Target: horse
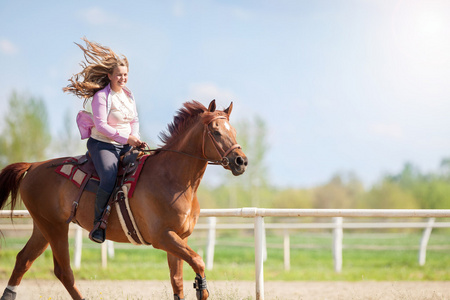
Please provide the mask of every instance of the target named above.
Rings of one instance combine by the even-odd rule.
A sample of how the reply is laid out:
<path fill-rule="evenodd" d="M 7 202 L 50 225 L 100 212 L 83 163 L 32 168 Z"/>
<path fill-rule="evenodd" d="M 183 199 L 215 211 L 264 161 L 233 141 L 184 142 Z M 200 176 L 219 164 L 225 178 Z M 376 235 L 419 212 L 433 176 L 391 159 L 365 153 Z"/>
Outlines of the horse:
<path fill-rule="evenodd" d="M 200 212 L 197 190 L 209 162 L 221 165 L 235 176 L 243 174 L 248 164 L 248 160 L 242 149 L 236 142 L 236 130 L 228 123 L 233 103 L 223 111 L 216 110 L 215 99 L 207 107 L 196 101 L 185 102 L 175 115 L 174 119 L 159 136 L 164 145 L 147 158 L 132 196 L 129 200 L 136 224 L 144 240 L 155 248 L 167 252 L 171 283 L 175 300 L 184 299 L 183 282 L 183 261 L 187 262 L 196 274 L 194 285 L 197 299 L 205 300 L 210 296 L 206 285 L 205 264 L 201 257 L 188 246 L 187 241 L 197 222 Z M 0 209 L 4 208 L 10 194 L 11 211 L 17 205 L 19 193 L 33 220 L 32 235 L 24 247 L 17 255 L 15 265 L 1 300 L 16 299 L 16 291 L 24 275 L 28 271 L 32 264 L 50 244 L 53 256 L 55 276 L 60 280 L 72 298 L 78 300 L 83 299 L 81 292 L 77 287 L 70 264 L 68 233 L 69 226 L 66 222 L 71 213 L 73 197 L 78 191 L 76 185 L 55 172 L 55 165 L 61 164 L 66 158 L 57 158 L 46 161 L 31 163 L 21 162 L 8 165 L 0 172 Z M 89 232 L 93 227 L 94 219 L 94 202 L 95 194 L 91 192 L 83 192 L 74 221 Z M 106 232 L 106 239 L 124 244 L 129 242 L 119 222 L 117 211 L 113 208 L 110 215 Z"/>

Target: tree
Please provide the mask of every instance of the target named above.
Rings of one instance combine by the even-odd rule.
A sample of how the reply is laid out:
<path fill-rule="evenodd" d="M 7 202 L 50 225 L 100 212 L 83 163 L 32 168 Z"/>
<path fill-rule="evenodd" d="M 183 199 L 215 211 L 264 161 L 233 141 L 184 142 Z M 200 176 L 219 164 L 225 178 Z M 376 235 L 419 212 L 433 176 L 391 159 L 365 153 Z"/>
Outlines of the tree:
<path fill-rule="evenodd" d="M 210 187 L 201 184 L 199 191 L 199 197 L 202 207 L 238 207 L 253 206 L 258 207 L 269 204 L 273 202 L 272 195 L 269 190 L 267 185 L 268 181 L 267 174 L 267 169 L 265 165 L 265 157 L 268 149 L 266 140 L 267 132 L 267 127 L 264 121 L 260 117 L 256 117 L 252 120 L 244 120 L 238 121 L 235 125 L 237 133 L 237 141 L 242 147 L 249 160 L 249 165 L 246 171 L 243 175 L 236 177 L 228 172 L 223 176 L 221 170 L 219 170 L 221 178 L 226 178 L 217 187 Z"/>
<path fill-rule="evenodd" d="M 411 192 L 404 189 L 400 186 L 394 182 L 387 180 L 383 180 L 381 183 L 374 185 L 370 191 L 366 194 L 364 203 L 363 208 L 378 209 L 416 209 L 420 207 L 417 200 Z"/>
<path fill-rule="evenodd" d="M 74 156 L 83 154 L 83 152 L 86 152 L 86 141 L 81 141 L 79 132 L 76 128 L 75 115 L 71 110 L 67 110 L 64 116 L 64 123 L 61 131 L 58 135 L 58 139 L 54 143 L 52 155 L 57 156 Z"/>
<path fill-rule="evenodd" d="M 335 174 L 328 183 L 314 188 L 313 201 L 313 208 L 353 208 L 357 207 L 364 193 L 364 188 L 360 180 L 352 173 L 345 174 Z"/>
<path fill-rule="evenodd" d="M 47 121 L 47 111 L 43 100 L 13 92 L 9 100 L 9 106 L 5 114 L 5 124 L 0 137 L 0 165 L 4 166 L 10 163 L 26 161 L 38 161 L 44 159 L 47 147 L 51 140 L 51 136 L 49 132 Z"/>
<path fill-rule="evenodd" d="M 449 159 L 443 159 L 440 168 L 439 172 L 423 173 L 417 167 L 410 163 L 406 163 L 402 171 L 397 175 L 386 176 L 385 180 L 392 184 L 396 185 L 406 193 L 410 194 L 415 200 L 419 208 L 426 209 L 431 209 L 448 208 L 450 204 L 450 198 L 448 195 L 450 194 L 449 169 Z"/>
<path fill-rule="evenodd" d="M 247 120 L 243 120 L 237 123 L 236 127 L 238 134 L 237 138 L 249 160 L 249 165 L 244 175 L 235 178 L 227 177 L 231 179 L 228 184 L 229 188 L 230 203 L 234 206 L 241 205 L 258 207 L 265 202 L 263 192 L 267 187 L 268 178 L 267 177 L 267 168 L 265 165 L 265 158 L 268 148 L 266 139 L 267 133 L 267 127 L 262 117 L 256 116 L 253 123 Z M 238 199 L 243 197 L 248 200 L 241 204 L 242 200 L 238 204 Z M 242 194 L 238 198 L 238 193 Z"/>
<path fill-rule="evenodd" d="M 273 200 L 272 207 L 277 208 L 313 208 L 313 194 L 312 190 L 304 189 L 300 189 L 288 188 L 280 191 L 274 195 Z"/>

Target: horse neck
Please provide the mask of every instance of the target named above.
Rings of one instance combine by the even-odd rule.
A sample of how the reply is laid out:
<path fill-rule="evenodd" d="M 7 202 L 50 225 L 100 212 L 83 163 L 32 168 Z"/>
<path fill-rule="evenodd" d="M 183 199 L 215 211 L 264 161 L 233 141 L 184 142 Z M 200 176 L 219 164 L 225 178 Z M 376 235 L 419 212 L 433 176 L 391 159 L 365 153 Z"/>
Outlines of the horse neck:
<path fill-rule="evenodd" d="M 178 137 L 172 144 L 165 149 L 177 151 L 178 153 L 170 151 L 164 152 L 165 162 L 166 166 L 171 168 L 172 173 L 179 181 L 178 183 L 184 186 L 190 186 L 196 190 L 206 170 L 207 165 L 207 161 L 200 159 L 204 157 L 202 152 L 203 132 L 204 125 L 200 122 L 194 125 L 183 134 Z M 180 152 L 185 153 L 186 155 L 179 153 Z"/>

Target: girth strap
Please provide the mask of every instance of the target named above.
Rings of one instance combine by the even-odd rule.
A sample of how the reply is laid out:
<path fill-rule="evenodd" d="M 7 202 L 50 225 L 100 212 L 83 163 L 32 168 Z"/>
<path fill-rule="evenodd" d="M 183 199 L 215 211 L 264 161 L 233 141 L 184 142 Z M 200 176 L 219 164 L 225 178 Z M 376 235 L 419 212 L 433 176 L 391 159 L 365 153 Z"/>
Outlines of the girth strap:
<path fill-rule="evenodd" d="M 117 192 L 116 200 L 120 208 L 120 212 L 122 216 L 128 232 L 124 232 L 133 239 L 136 244 L 142 244 L 132 221 L 128 210 L 126 205 L 124 192 L 121 190 Z"/>

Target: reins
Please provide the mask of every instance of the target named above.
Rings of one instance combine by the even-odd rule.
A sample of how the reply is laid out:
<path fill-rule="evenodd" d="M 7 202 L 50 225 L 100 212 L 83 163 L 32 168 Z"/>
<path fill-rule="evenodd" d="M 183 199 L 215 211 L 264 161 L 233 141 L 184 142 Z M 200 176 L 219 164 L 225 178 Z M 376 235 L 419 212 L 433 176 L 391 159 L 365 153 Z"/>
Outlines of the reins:
<path fill-rule="evenodd" d="M 140 151 L 147 152 L 172 152 L 184 155 L 193 158 L 201 160 L 206 161 L 210 164 L 212 164 L 216 165 L 221 164 L 221 160 L 211 160 L 207 158 L 204 158 L 186 153 L 181 151 L 176 150 L 159 148 L 152 149 L 148 148 L 150 149 L 139 149 Z"/>
<path fill-rule="evenodd" d="M 140 149 L 141 151 L 146 152 L 172 152 L 180 154 L 204 161 L 208 161 L 208 164 L 215 165 L 221 165 L 225 167 L 229 165 L 229 160 L 226 156 L 234 150 L 243 148 L 239 144 L 235 144 L 226 151 L 225 152 L 215 139 L 209 128 L 209 126 L 214 120 L 219 119 L 226 119 L 226 116 L 217 116 L 204 126 L 202 146 L 202 153 L 203 157 L 196 156 L 191 154 L 176 150 L 170 149 L 159 148 L 153 149 L 147 148 L 149 149 Z M 220 160 L 216 160 L 210 159 L 206 156 L 205 151 L 205 140 L 206 135 L 209 137 L 213 144 L 216 151 L 221 158 Z"/>

